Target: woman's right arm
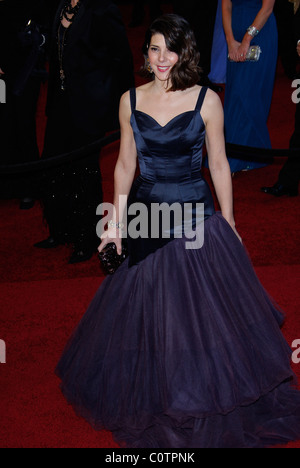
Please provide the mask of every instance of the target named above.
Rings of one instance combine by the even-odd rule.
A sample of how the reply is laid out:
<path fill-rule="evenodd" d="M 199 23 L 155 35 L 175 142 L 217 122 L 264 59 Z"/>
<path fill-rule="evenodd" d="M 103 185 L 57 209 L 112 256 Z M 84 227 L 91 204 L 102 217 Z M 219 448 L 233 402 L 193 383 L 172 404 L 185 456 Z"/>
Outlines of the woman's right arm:
<path fill-rule="evenodd" d="M 222 0 L 222 10 L 223 24 L 226 40 L 228 47 L 228 52 L 229 58 L 235 61 L 239 61 L 239 57 L 237 52 L 240 45 L 240 43 L 235 40 L 232 29 L 232 0 Z"/>
<path fill-rule="evenodd" d="M 128 196 L 135 176 L 137 161 L 137 153 L 136 146 L 132 129 L 130 122 L 131 114 L 130 94 L 127 92 L 121 97 L 119 115 L 121 134 L 120 147 L 119 154 L 114 173 L 114 210 L 113 223 L 121 223 L 123 218 L 124 211 L 126 207 Z M 116 244 L 118 253 L 121 254 L 121 239 L 120 230 L 114 226 L 106 230 L 101 237 L 102 241 L 98 249 L 99 253 L 108 243 L 113 242 Z"/>

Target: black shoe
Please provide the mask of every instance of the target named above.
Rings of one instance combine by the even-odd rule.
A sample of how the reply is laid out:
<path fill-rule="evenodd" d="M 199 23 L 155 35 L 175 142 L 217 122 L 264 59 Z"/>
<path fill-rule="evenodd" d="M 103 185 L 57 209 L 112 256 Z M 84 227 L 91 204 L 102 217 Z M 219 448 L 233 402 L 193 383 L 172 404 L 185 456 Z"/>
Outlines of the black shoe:
<path fill-rule="evenodd" d="M 34 243 L 34 247 L 40 248 L 43 249 L 49 249 L 54 248 L 60 245 L 54 238 L 50 236 L 46 239 L 35 244 Z"/>
<path fill-rule="evenodd" d="M 90 260 L 93 255 L 94 251 L 92 249 L 88 248 L 87 249 L 80 247 L 76 248 L 75 246 L 74 251 L 69 260 L 69 264 L 74 264 L 84 262 Z"/>
<path fill-rule="evenodd" d="M 33 208 L 34 204 L 35 204 L 35 200 L 31 198 L 25 198 L 20 201 L 20 202 L 19 208 L 22 210 L 28 210 L 32 208 Z"/>
<path fill-rule="evenodd" d="M 286 195 L 292 197 L 298 196 L 298 189 L 296 188 L 290 188 L 283 185 L 278 182 L 273 186 L 271 187 L 262 187 L 261 190 L 262 192 L 273 195 L 277 197 L 280 197 Z"/>

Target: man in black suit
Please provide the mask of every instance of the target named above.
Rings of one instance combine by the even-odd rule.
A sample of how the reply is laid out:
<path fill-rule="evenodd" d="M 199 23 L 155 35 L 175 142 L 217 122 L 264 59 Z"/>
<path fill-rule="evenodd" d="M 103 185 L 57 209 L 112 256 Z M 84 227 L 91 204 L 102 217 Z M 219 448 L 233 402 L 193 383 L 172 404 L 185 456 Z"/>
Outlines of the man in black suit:
<path fill-rule="evenodd" d="M 122 94 L 134 85 L 133 72 L 133 59 L 119 9 L 112 0 L 62 0 L 58 7 L 54 21 L 50 54 L 50 63 L 47 104 L 47 114 L 48 118 L 42 157 L 49 158 L 78 149 L 100 139 L 108 132 L 119 128 L 118 117 L 119 102 Z M 44 204 L 44 214 L 49 226 L 49 238 L 36 244 L 40 248 L 51 248 L 65 243 L 74 245 L 74 251 L 69 263 L 77 263 L 90 258 L 99 240 L 96 235 L 96 208 L 102 201 L 101 177 L 98 152 L 47 172 L 46 181 L 42 188 L 42 197 Z"/>
<path fill-rule="evenodd" d="M 262 187 L 262 192 L 279 197 L 285 195 L 294 196 L 298 196 L 298 187 L 300 179 L 300 92 L 297 92 L 297 98 L 295 120 L 295 125 L 294 132 L 290 140 L 290 149 L 296 149 L 288 158 L 280 172 L 278 177 L 278 181 L 271 187 Z M 294 46 L 300 58 L 300 7 L 299 5 L 294 17 Z"/>

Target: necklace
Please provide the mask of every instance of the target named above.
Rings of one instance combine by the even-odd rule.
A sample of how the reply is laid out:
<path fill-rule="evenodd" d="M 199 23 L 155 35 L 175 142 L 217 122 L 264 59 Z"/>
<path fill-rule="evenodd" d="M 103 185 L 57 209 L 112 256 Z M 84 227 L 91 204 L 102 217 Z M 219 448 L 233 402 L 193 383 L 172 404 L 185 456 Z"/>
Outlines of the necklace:
<path fill-rule="evenodd" d="M 79 10 L 81 5 L 81 0 L 78 1 L 76 5 L 72 8 L 71 0 L 66 0 L 63 8 L 60 15 L 60 22 L 58 30 L 58 35 L 57 40 L 58 48 L 59 70 L 61 86 L 60 86 L 62 91 L 65 91 L 66 87 L 65 81 L 66 79 L 65 72 L 63 66 L 63 61 L 64 49 L 66 41 L 66 36 L 68 29 L 66 27 L 61 35 L 61 28 L 63 27 L 62 23 L 63 19 L 67 20 L 71 26 L 73 22 L 75 17 Z"/>
<path fill-rule="evenodd" d="M 63 55 L 65 43 L 66 36 L 67 32 L 67 28 L 64 28 L 63 34 L 61 36 L 61 27 L 62 27 L 61 23 L 60 23 L 58 31 L 58 50 L 59 68 L 61 87 L 60 85 L 61 91 L 65 91 L 66 87 L 65 86 L 65 73 L 63 67 Z"/>
<path fill-rule="evenodd" d="M 75 6 L 73 7 L 72 8 L 71 0 L 66 0 L 60 16 L 60 20 L 62 21 L 64 17 L 69 23 L 72 23 L 81 5 L 81 1 L 79 0 Z"/>

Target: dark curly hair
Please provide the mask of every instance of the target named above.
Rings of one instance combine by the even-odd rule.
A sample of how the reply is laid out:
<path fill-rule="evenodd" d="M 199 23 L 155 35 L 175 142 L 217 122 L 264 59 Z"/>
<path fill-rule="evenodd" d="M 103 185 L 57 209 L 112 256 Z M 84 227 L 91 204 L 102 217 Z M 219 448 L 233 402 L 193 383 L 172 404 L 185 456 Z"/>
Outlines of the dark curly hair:
<path fill-rule="evenodd" d="M 180 16 L 173 14 L 165 14 L 156 19 L 149 28 L 146 33 L 145 40 L 142 50 L 145 58 L 145 63 L 141 70 L 141 75 L 147 78 L 153 77 L 150 71 L 149 73 L 147 60 L 148 56 L 148 51 L 153 34 L 163 34 L 167 48 L 178 55 L 179 59 L 171 71 L 169 78 L 172 85 L 169 91 L 185 90 L 196 85 L 199 81 L 201 73 L 199 66 L 200 54 L 198 50 L 193 30 L 187 21 Z"/>

